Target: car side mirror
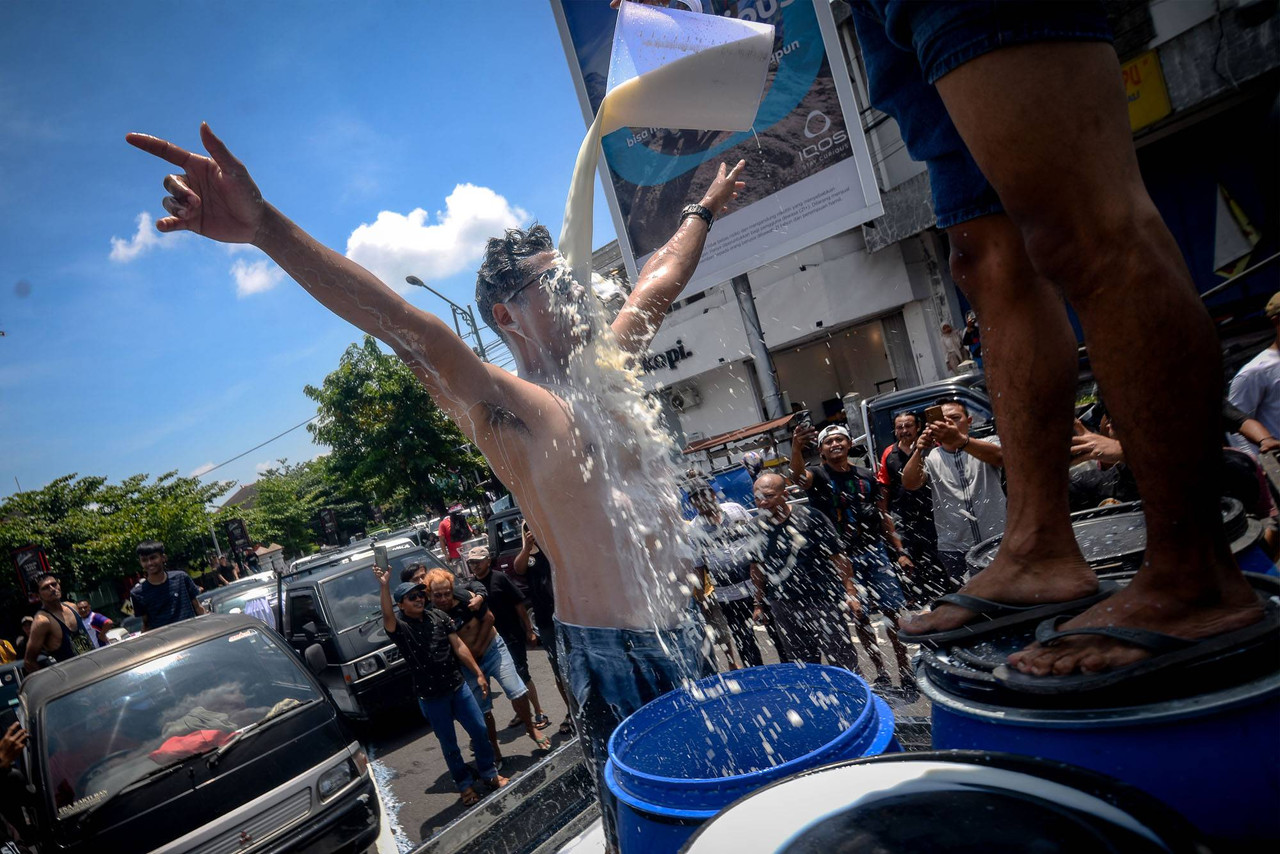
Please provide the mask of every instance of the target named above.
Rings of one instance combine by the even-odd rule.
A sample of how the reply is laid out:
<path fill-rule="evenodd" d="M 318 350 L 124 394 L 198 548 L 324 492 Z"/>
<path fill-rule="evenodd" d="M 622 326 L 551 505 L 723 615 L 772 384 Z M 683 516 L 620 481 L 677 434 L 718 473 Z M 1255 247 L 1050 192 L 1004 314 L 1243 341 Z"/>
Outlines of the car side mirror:
<path fill-rule="evenodd" d="M 312 673 L 318 676 L 326 669 L 328 663 L 322 647 L 318 644 L 313 643 L 306 648 L 303 653 L 305 662 Z"/>
<path fill-rule="evenodd" d="M 318 624 L 314 621 L 309 621 L 301 626 L 302 632 L 308 641 L 312 643 L 329 639 L 328 638 L 327 632 L 328 626 L 322 623 Z"/>

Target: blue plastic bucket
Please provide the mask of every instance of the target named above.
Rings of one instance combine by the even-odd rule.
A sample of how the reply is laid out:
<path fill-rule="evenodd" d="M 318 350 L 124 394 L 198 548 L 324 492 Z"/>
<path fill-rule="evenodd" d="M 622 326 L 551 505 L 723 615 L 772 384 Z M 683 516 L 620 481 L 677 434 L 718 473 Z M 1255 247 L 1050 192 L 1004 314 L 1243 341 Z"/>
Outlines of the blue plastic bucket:
<path fill-rule="evenodd" d="M 940 749 L 975 749 L 1006 752 L 1059 760 L 1107 774 L 1147 792 L 1178 810 L 1208 836 L 1242 843 L 1280 840 L 1280 676 L 1277 672 L 1243 685 L 1195 697 L 1113 709 L 1021 709 L 1005 705 L 989 705 L 955 695 L 930 681 L 927 669 L 917 675 L 921 689 L 932 699 L 933 747 Z"/>
<path fill-rule="evenodd" d="M 730 803 L 784 777 L 830 763 L 899 750 L 893 735 L 894 720 L 891 710 L 859 677 L 843 669 L 819 665 L 779 664 L 745 669 L 704 679 L 690 687 L 658 697 L 625 720 L 610 737 L 605 782 L 617 800 L 619 844 L 623 854 L 674 854 L 698 827 Z"/>

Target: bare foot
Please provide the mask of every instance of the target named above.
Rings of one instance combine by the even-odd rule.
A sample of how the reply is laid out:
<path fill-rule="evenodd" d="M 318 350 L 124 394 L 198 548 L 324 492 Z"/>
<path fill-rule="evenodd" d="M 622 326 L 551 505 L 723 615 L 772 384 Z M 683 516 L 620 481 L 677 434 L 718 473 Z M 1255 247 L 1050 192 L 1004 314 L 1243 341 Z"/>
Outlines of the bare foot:
<path fill-rule="evenodd" d="M 1251 586 L 1241 576 L 1226 583 L 1221 596 L 1211 603 L 1179 599 L 1171 589 L 1134 583 L 1061 625 L 1060 629 L 1106 626 L 1121 626 L 1151 630 L 1190 640 L 1210 637 L 1247 627 L 1263 618 L 1263 609 Z M 1149 657 L 1151 652 L 1119 640 L 1100 636 L 1072 636 L 1046 646 L 1036 643 L 1008 658 L 1009 664 L 1021 672 L 1035 676 L 1066 675 L 1076 672 L 1095 673 L 1116 669 Z"/>
<path fill-rule="evenodd" d="M 486 786 L 491 790 L 496 790 L 505 786 L 510 782 L 509 778 L 499 775 L 483 781 Z"/>
<path fill-rule="evenodd" d="M 1098 591 L 1098 581 L 1094 572 L 1082 558 L 1031 561 L 1014 559 L 1001 552 L 991 565 L 973 577 L 959 592 L 969 595 L 1009 605 L 1043 605 L 1083 598 Z M 944 604 L 931 611 L 899 619 L 899 627 L 905 634 L 922 634 L 954 630 L 969 623 L 975 616 L 975 611 L 952 604 Z"/>

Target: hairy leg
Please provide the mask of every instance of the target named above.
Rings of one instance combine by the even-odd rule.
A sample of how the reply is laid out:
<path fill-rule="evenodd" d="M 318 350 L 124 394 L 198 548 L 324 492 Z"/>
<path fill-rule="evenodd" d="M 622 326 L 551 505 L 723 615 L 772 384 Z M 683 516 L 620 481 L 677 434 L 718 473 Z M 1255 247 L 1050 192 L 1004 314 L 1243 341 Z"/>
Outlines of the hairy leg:
<path fill-rule="evenodd" d="M 996 560 L 961 589 L 964 594 L 1020 605 L 1065 601 L 1088 595 L 1097 589 L 1097 579 L 1082 557 L 1070 526 L 1068 502 L 1068 474 L 1076 373 L 1075 341 L 1060 293 L 1033 266 L 1023 244 L 1022 233 L 1008 216 L 996 214 L 964 222 L 949 229 L 952 276 L 977 310 L 981 327 L 986 374 L 1004 457 L 1008 491 L 1006 528 Z M 973 619 L 972 611 L 948 603 L 926 614 L 902 620 L 903 631 L 916 634 L 954 629 Z"/>
<path fill-rule="evenodd" d="M 1144 501 L 1149 543 L 1145 564 L 1127 590 L 1067 623 L 1067 627 L 1121 624 L 1159 630 L 1191 639 L 1254 623 L 1262 616 L 1256 597 L 1234 563 L 1221 521 L 1216 477 L 1222 462 L 1218 421 L 1222 392 L 1220 356 L 1212 323 L 1200 301 L 1177 246 L 1142 184 L 1128 122 L 1115 50 L 1103 43 L 1056 42 L 1006 48 L 976 58 L 941 78 L 936 85 L 957 128 L 1020 231 L 1035 270 L 1060 287 L 1079 314 L 1096 372 Z M 1032 648 L 1010 658 L 1014 667 L 1036 673 L 1108 670 L 1145 656 L 1124 643 L 1098 638 L 1072 638 L 1048 648 Z M 1039 84 L 1033 89 L 1021 83 L 1033 76 Z"/>

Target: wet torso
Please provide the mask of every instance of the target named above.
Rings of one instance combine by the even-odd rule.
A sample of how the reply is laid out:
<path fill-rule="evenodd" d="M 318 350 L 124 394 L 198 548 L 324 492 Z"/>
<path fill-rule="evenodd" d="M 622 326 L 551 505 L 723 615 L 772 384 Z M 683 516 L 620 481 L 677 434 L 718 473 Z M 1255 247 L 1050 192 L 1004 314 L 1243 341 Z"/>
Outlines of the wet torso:
<path fill-rule="evenodd" d="M 629 418 L 611 416 L 589 395 L 571 403 L 546 388 L 518 381 L 510 402 L 479 404 L 458 425 L 475 440 L 500 479 L 511 489 L 553 568 L 557 617 L 564 622 L 587 626 L 646 629 L 671 627 L 681 622 L 687 598 L 678 589 L 690 567 L 689 554 L 682 544 L 683 523 L 674 494 L 674 482 L 647 462 L 640 448 L 650 437 L 639 435 Z M 672 494 L 660 495 L 653 485 L 666 483 Z"/>

